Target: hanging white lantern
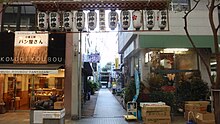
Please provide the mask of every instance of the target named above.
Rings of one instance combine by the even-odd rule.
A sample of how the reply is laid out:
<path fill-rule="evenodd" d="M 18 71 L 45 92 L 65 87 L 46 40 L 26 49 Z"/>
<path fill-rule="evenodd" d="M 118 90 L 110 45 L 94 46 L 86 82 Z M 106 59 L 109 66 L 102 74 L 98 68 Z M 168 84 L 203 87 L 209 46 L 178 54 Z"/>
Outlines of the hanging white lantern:
<path fill-rule="evenodd" d="M 142 26 L 142 15 L 141 11 L 137 10 L 133 11 L 132 14 L 133 26 L 136 30 L 140 30 L 140 29 Z"/>
<path fill-rule="evenodd" d="M 105 24 L 105 9 L 101 8 L 99 11 L 99 27 L 100 31 L 105 31 L 105 27 L 106 29 Z"/>
<path fill-rule="evenodd" d="M 121 25 L 124 30 L 128 30 L 128 29 L 130 26 L 131 19 L 131 15 L 129 11 L 127 10 L 122 10 L 120 14 L 121 20 Z"/>
<path fill-rule="evenodd" d="M 87 16 L 88 18 L 87 17 L 88 21 L 88 27 L 90 30 L 94 30 L 96 28 L 97 24 L 97 14 L 94 10 L 90 10 L 92 11 L 88 12 Z"/>
<path fill-rule="evenodd" d="M 150 30 L 152 30 L 155 25 L 155 12 L 152 10 L 148 10 L 145 12 L 146 20 L 146 27 Z"/>
<path fill-rule="evenodd" d="M 65 30 L 71 30 L 73 26 L 73 13 L 69 11 L 65 12 L 63 14 L 63 26 Z"/>
<path fill-rule="evenodd" d="M 57 12 L 50 12 L 49 15 L 49 26 L 51 30 L 59 30 L 60 24 L 60 14 Z"/>
<path fill-rule="evenodd" d="M 161 30 L 164 30 L 167 24 L 167 11 L 165 10 L 162 10 L 158 11 L 158 25 Z"/>
<path fill-rule="evenodd" d="M 109 28 L 112 30 L 113 30 L 117 27 L 118 19 L 118 14 L 115 10 L 111 10 L 111 12 L 109 12 L 108 17 Z"/>
<path fill-rule="evenodd" d="M 76 28 L 79 30 L 77 31 L 82 31 L 84 29 L 85 25 L 85 13 L 81 10 L 80 10 L 76 12 L 76 22 L 75 20 L 76 24 Z"/>
<path fill-rule="evenodd" d="M 38 29 L 41 30 L 47 30 L 48 28 L 48 16 L 46 12 L 38 12 L 38 19 L 37 17 L 38 23 Z"/>

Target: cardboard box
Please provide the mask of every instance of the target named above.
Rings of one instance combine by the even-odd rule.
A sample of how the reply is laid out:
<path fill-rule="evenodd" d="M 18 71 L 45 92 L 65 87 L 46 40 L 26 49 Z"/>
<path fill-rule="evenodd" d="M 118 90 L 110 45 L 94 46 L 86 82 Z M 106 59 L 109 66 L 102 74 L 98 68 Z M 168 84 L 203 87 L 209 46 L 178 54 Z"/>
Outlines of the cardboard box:
<path fill-rule="evenodd" d="M 165 105 L 157 106 L 146 106 L 144 105 L 142 109 L 143 111 L 150 112 L 150 111 L 157 112 L 167 111 L 170 112 L 170 106 Z"/>
<path fill-rule="evenodd" d="M 170 112 L 168 111 L 143 111 L 142 109 L 142 118 L 146 118 L 159 117 L 170 117 Z"/>
<path fill-rule="evenodd" d="M 56 101 L 58 102 L 54 102 L 54 109 L 63 109 L 64 107 L 64 102 L 62 101 Z"/>
<path fill-rule="evenodd" d="M 171 120 L 169 116 L 168 118 L 166 117 L 161 117 L 159 118 L 143 118 L 143 123 L 146 124 L 171 124 Z"/>
<path fill-rule="evenodd" d="M 197 124 L 215 124 L 215 120 L 197 120 Z"/>
<path fill-rule="evenodd" d="M 208 112 L 206 113 L 197 113 L 196 115 L 196 119 L 201 120 L 215 120 L 214 115 L 214 113 L 210 113 Z"/>
<path fill-rule="evenodd" d="M 185 111 L 189 111 L 198 112 L 207 111 L 207 104 L 206 106 L 202 104 L 203 105 L 199 104 L 185 104 Z"/>
<path fill-rule="evenodd" d="M 196 105 L 202 107 L 207 107 L 207 105 L 211 102 L 207 101 L 185 101 L 185 104 L 191 104 Z"/>

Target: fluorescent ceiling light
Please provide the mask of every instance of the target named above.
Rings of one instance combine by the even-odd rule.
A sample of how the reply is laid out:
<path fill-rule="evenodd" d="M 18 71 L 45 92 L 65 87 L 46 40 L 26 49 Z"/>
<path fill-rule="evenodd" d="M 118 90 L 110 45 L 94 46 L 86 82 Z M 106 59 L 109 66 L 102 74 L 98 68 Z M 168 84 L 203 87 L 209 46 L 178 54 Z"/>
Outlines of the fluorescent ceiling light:
<path fill-rule="evenodd" d="M 188 51 L 190 49 L 184 48 L 165 48 L 164 51 L 175 51 L 173 52 L 178 51 Z"/>
<path fill-rule="evenodd" d="M 166 48 L 164 49 L 160 52 L 167 53 L 180 53 L 188 51 L 190 49 L 184 48 Z"/>
<path fill-rule="evenodd" d="M 216 63 L 218 62 L 212 62 L 209 64 L 214 65 L 218 64 Z"/>

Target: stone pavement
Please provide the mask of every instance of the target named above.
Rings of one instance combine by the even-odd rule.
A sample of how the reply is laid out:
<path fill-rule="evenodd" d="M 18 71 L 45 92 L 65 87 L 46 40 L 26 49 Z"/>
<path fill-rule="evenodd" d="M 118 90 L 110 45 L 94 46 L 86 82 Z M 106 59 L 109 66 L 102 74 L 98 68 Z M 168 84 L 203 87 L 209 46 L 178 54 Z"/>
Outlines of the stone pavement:
<path fill-rule="evenodd" d="M 142 122 L 137 122 L 139 121 L 133 122 L 128 122 L 124 119 L 123 115 L 127 113 L 126 112 L 120 104 L 112 93 L 107 89 L 100 89 L 99 92 L 94 95 L 92 95 L 90 100 L 86 102 L 83 106 L 82 113 L 82 118 L 79 120 L 65 120 L 65 124 L 142 124 Z M 29 111 L 17 111 L 15 112 L 8 112 L 4 114 L 0 114 L 0 124 L 29 124 L 30 122 L 29 115 Z M 181 115 L 178 117 L 174 117 L 173 121 L 172 119 L 172 124 L 184 124 L 186 123 Z"/>
<path fill-rule="evenodd" d="M 137 124 L 140 122 L 128 122 L 124 119 L 123 115 L 127 114 L 126 113 L 126 112 L 120 104 L 115 98 L 113 94 L 107 89 L 100 89 L 98 95 L 98 96 L 94 113 L 93 117 L 87 118 L 83 118 L 77 121 L 73 121 L 69 120 L 66 121 L 66 124 Z"/>
<path fill-rule="evenodd" d="M 123 115 L 127 114 L 126 113 L 122 106 L 111 92 L 107 89 L 100 89 L 97 100 L 95 109 L 94 114 L 92 117 L 88 118 L 83 118 L 77 121 L 67 120 L 66 119 L 66 124 L 142 124 L 142 122 L 140 121 L 134 121 L 129 122 L 124 119 Z M 184 124 L 186 123 L 183 117 L 181 116 L 177 116 L 173 118 L 172 123 L 173 124 Z"/>

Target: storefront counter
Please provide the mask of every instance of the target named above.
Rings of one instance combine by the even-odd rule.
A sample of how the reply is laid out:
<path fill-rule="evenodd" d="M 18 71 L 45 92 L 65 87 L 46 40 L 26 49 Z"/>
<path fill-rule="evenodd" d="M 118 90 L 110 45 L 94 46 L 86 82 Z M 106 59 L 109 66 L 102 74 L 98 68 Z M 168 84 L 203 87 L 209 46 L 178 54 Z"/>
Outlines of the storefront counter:
<path fill-rule="evenodd" d="M 65 109 L 57 110 L 36 110 L 34 109 L 30 111 L 30 124 L 47 124 L 47 122 L 51 122 L 49 123 L 53 122 L 53 124 L 64 124 L 65 122 L 64 115 L 65 117 Z"/>

